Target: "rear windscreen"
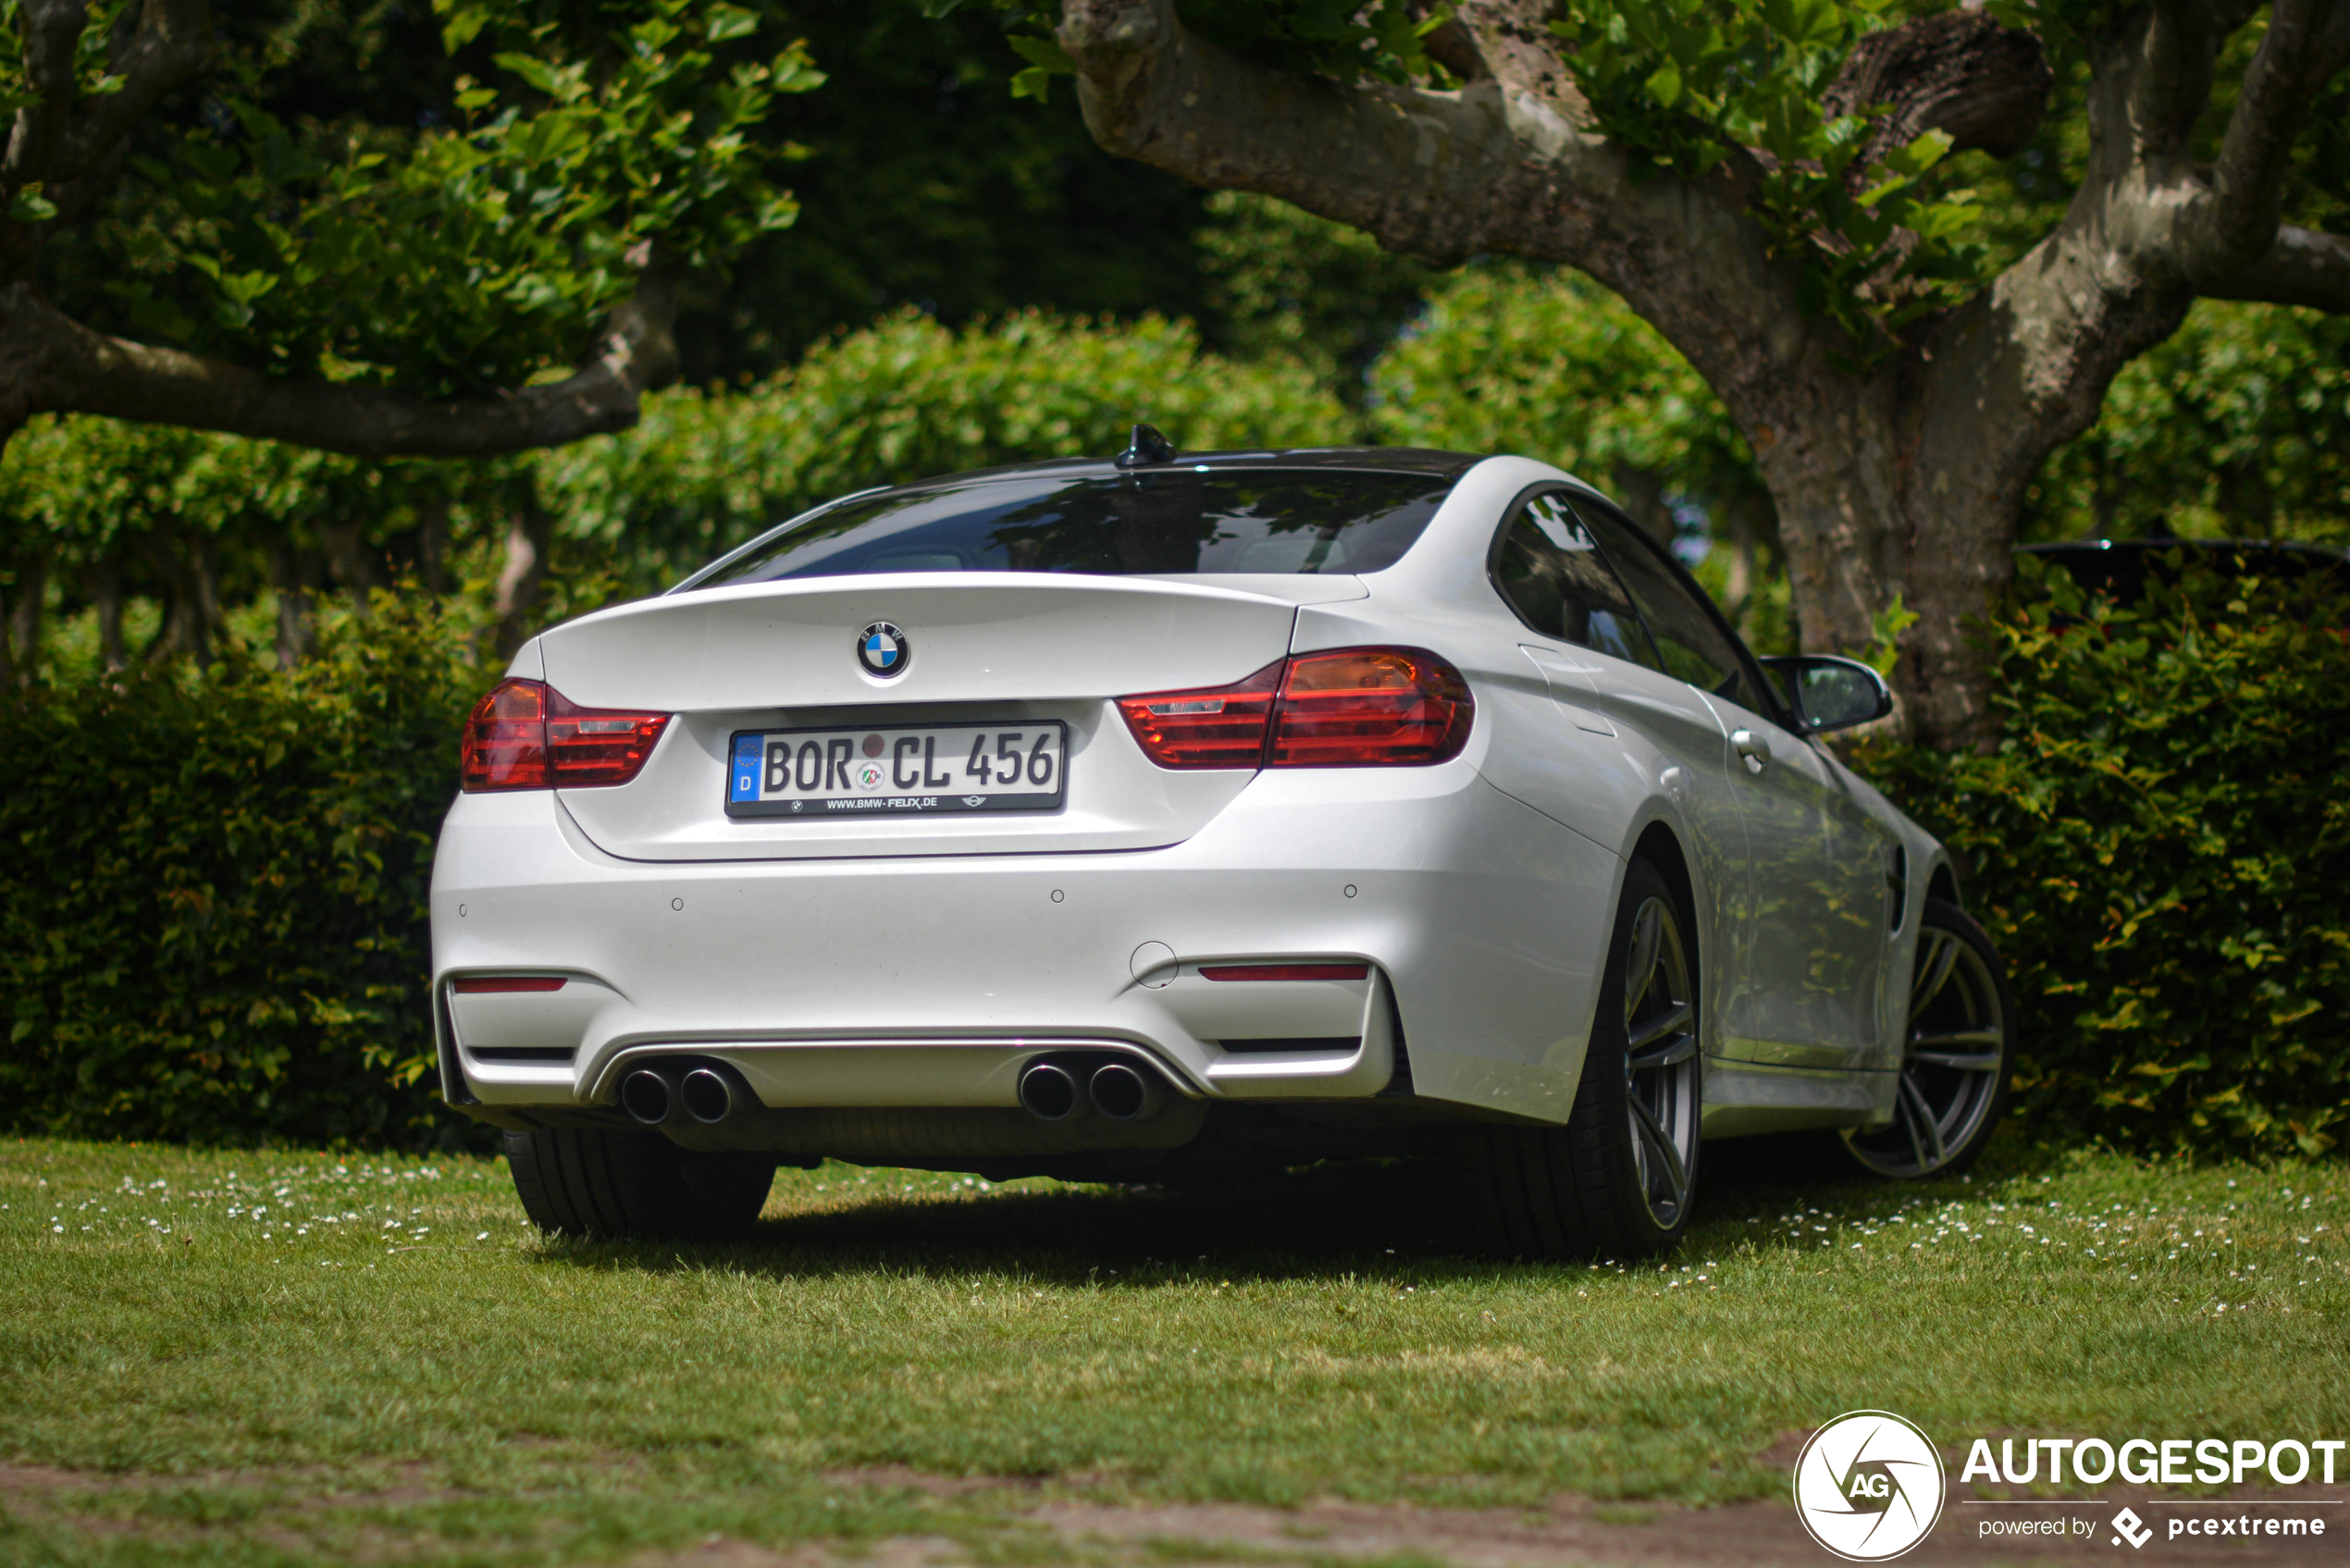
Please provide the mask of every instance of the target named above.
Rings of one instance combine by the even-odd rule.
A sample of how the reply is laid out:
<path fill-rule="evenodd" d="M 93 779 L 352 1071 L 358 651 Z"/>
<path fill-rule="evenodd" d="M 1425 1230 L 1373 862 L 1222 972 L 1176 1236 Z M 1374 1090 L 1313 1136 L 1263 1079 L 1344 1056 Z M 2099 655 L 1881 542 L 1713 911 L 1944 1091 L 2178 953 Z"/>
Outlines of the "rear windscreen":
<path fill-rule="evenodd" d="M 1317 470 L 1156 470 L 1115 476 L 1012 475 L 854 499 L 821 512 L 686 580 L 685 588 L 828 575 L 946 571 L 1077 573 L 1099 574 L 1346 574 L 1375 572 L 1392 564 L 1415 542 L 1453 486 L 1453 479 L 1416 475 Z"/>

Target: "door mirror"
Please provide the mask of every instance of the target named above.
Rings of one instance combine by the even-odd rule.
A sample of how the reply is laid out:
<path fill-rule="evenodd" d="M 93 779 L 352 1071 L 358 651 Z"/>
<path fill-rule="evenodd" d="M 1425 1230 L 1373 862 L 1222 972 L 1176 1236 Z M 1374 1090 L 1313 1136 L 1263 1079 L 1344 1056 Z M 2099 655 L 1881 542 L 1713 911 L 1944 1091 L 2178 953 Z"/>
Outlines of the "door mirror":
<path fill-rule="evenodd" d="M 1821 733 L 1850 728 L 1890 714 L 1894 703 L 1889 688 L 1874 670 L 1856 661 L 1838 657 L 1804 655 L 1764 659 L 1760 661 L 1776 681 L 1805 732 Z"/>

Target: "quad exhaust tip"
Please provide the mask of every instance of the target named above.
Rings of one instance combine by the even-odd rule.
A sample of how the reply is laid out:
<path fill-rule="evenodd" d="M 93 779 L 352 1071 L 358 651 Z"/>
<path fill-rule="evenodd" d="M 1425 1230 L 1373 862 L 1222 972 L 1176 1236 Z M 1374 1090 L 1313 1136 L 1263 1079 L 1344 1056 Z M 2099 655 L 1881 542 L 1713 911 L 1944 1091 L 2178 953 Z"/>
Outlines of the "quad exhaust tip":
<path fill-rule="evenodd" d="M 667 1077 L 652 1068 L 640 1068 L 629 1073 L 623 1081 L 620 1092 L 621 1105 L 634 1120 L 648 1127 L 657 1127 L 667 1121 L 672 1114 L 677 1098 Z"/>
<path fill-rule="evenodd" d="M 1022 1106 L 1041 1120 L 1057 1122 L 1090 1113 L 1116 1121 L 1130 1121 L 1156 1114 L 1165 1103 L 1167 1091 L 1158 1075 L 1147 1068 L 1118 1060 L 1101 1061 L 1098 1057 L 1092 1060 L 1037 1061 L 1025 1068 L 1018 1081 L 1018 1096 Z"/>
<path fill-rule="evenodd" d="M 1163 1092 L 1156 1079 L 1123 1062 L 1112 1062 L 1095 1068 L 1088 1082 L 1088 1096 L 1095 1110 L 1110 1120 L 1133 1120 L 1155 1114 L 1163 1102 Z"/>
<path fill-rule="evenodd" d="M 1024 1069 L 1018 1082 L 1018 1094 L 1022 1106 L 1041 1120 L 1060 1122 L 1076 1114 L 1084 1104 L 1076 1078 L 1065 1068 L 1051 1063 L 1036 1063 Z"/>
<path fill-rule="evenodd" d="M 621 1106 L 637 1123 L 651 1129 L 687 1120 L 706 1126 L 716 1126 L 761 1105 L 735 1068 L 722 1062 L 686 1061 L 641 1066 L 625 1076 L 619 1093 Z"/>
<path fill-rule="evenodd" d="M 748 1087 L 730 1068 L 715 1065 L 698 1067 L 685 1074 L 681 1081 L 678 1097 L 688 1116 L 703 1125 L 719 1125 L 742 1108 L 749 1098 Z"/>

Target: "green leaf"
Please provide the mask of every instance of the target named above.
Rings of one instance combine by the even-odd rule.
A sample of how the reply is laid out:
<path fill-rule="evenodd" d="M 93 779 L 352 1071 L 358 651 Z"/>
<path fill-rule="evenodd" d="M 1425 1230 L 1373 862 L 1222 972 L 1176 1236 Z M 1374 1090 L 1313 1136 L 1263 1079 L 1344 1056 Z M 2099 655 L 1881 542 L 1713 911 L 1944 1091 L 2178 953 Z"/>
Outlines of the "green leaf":
<path fill-rule="evenodd" d="M 453 54 L 474 40 L 491 18 L 489 8 L 484 6 L 470 6 L 454 11 L 443 27 L 441 36 L 445 53 Z M 451 8 L 450 0 L 435 0 L 435 11 L 445 11 Z"/>
<path fill-rule="evenodd" d="M 1882 161 L 1886 167 L 1899 174 L 1914 178 L 1937 164 L 1954 144 L 1954 138 L 1941 130 L 1928 130 L 1905 145 L 1887 154 Z"/>
<path fill-rule="evenodd" d="M 58 216 L 58 208 L 43 194 L 40 182 L 35 181 L 19 188 L 12 202 L 8 215 L 11 221 L 21 223 L 45 222 Z"/>
<path fill-rule="evenodd" d="M 1054 75 L 1073 75 L 1075 69 L 1073 62 L 1055 39 L 1030 35 L 1010 35 L 1007 40 L 1009 46 L 1035 68 Z"/>
<path fill-rule="evenodd" d="M 493 56 L 495 63 L 502 68 L 518 77 L 538 92 L 551 96 L 557 95 L 561 85 L 555 67 L 532 56 L 519 53 L 502 52 Z"/>
<path fill-rule="evenodd" d="M 751 34 L 757 31 L 760 24 L 758 17 L 752 11 L 730 5 L 721 4 L 711 7 L 707 14 L 707 38 L 713 43 Z"/>
<path fill-rule="evenodd" d="M 1678 67 L 1668 61 L 1650 75 L 1645 83 L 1648 93 L 1664 107 L 1670 108 L 1679 100 L 1682 91 L 1682 79 Z"/>

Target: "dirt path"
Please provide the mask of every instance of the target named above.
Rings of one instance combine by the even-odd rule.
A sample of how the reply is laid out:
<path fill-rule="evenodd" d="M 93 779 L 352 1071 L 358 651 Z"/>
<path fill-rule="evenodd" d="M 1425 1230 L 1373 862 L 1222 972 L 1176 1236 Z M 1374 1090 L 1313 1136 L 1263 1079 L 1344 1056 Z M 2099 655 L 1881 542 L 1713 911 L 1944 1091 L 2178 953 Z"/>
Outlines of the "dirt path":
<path fill-rule="evenodd" d="M 939 1535 L 893 1537 L 852 1557 L 819 1543 L 781 1550 L 719 1537 L 681 1551 L 643 1554 L 630 1568 L 962 1568 L 1031 1558 L 1099 1563 L 1104 1568 L 1168 1568 L 1185 1563 L 1324 1564 L 1407 1557 L 1460 1568 L 1828 1568 L 1837 1562 L 1801 1532 L 1791 1505 L 1777 1499 L 1703 1508 L 1557 1497 L 1541 1509 L 1453 1509 L 1324 1500 L 1295 1510 L 1218 1503 L 1111 1504 L 1058 1496 L 1035 1481 L 938 1477 L 894 1468 L 830 1473 L 825 1479 L 843 1488 L 909 1487 L 999 1510 L 1006 1527 L 978 1549 Z M 1935 1533 L 1900 1563 L 1991 1568 L 1993 1564 L 2227 1565 L 2231 1568 L 2311 1568 L 2350 1562 L 2350 1487 L 2307 1487 L 2190 1504 L 2157 1500 L 2140 1488 L 2103 1488 L 2099 1507 L 1998 1504 L 1966 1488 L 1955 1491 Z M 0 1464 L 0 1512 L 42 1512 L 43 1503 L 140 1486 L 186 1486 L 200 1477 L 112 1477 L 39 1466 Z M 2270 1516 L 2325 1519 L 2323 1537 L 2170 1535 L 2171 1519 L 2225 1517 L 2260 1522 Z M 306 1500 L 315 1506 L 446 1500 L 456 1494 L 397 1484 L 390 1490 L 352 1494 L 334 1488 Z M 1984 1520 L 2065 1518 L 2064 1537 L 1985 1535 Z M 2126 1505 L 2155 1533 L 2138 1549 L 2116 1541 L 2109 1522 Z M 122 1524 L 88 1522 L 98 1534 L 142 1533 Z M 1036 1549 L 1023 1550 L 1022 1534 L 1033 1531 Z M 2070 1528 L 2072 1519 L 2093 1526 L 2085 1536 Z"/>

